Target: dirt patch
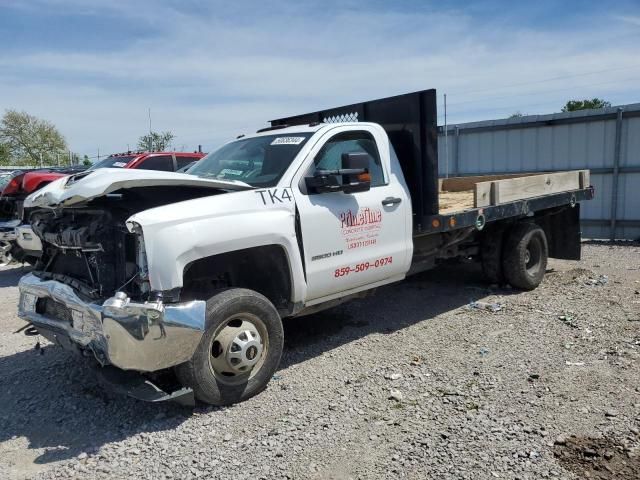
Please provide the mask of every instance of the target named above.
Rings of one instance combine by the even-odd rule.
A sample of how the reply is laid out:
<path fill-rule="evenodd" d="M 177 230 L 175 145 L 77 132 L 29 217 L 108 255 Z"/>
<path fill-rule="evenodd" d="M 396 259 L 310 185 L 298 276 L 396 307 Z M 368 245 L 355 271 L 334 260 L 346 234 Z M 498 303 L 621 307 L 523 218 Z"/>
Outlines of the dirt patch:
<path fill-rule="evenodd" d="M 610 437 L 596 438 L 572 437 L 557 440 L 554 449 L 554 454 L 563 467 L 575 473 L 580 478 L 586 478 L 602 480 L 640 480 L 640 458 L 637 446 L 632 448 L 626 440 L 617 440 Z"/>

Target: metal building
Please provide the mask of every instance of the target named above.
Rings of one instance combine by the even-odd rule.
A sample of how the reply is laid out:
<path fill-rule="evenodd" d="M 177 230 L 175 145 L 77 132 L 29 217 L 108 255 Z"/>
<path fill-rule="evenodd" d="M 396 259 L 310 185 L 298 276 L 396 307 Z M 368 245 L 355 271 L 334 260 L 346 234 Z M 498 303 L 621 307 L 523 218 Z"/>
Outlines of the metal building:
<path fill-rule="evenodd" d="M 585 203 L 581 208 L 583 237 L 603 239 L 640 239 L 640 103 L 602 109 L 522 117 L 499 120 L 476 122 L 448 126 L 445 139 L 445 130 L 440 126 L 438 142 L 440 177 L 525 172 L 548 172 L 575 169 L 590 169 L 596 196 L 594 200 Z"/>

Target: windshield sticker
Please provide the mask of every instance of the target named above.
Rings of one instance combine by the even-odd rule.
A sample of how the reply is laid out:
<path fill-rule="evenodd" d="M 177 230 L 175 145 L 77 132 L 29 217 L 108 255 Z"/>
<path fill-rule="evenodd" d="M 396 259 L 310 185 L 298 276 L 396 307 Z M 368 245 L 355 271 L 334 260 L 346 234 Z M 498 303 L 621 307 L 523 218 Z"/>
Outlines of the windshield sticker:
<path fill-rule="evenodd" d="M 228 169 L 224 168 L 226 169 L 221 170 L 219 174 L 220 176 L 229 175 L 234 175 L 239 176 L 243 174 L 243 172 L 242 170 L 238 170 Z"/>
<path fill-rule="evenodd" d="M 128 164 L 125 162 L 114 162 L 113 165 L 115 167 L 124 167 Z"/>
<path fill-rule="evenodd" d="M 292 202 L 292 197 L 288 189 L 284 188 L 285 189 L 272 188 L 274 189 L 262 190 L 258 190 L 254 192 L 260 194 L 263 205 L 269 205 L 288 202 Z"/>
<path fill-rule="evenodd" d="M 279 137 L 272 141 L 270 145 L 298 145 L 304 141 L 306 137 Z"/>

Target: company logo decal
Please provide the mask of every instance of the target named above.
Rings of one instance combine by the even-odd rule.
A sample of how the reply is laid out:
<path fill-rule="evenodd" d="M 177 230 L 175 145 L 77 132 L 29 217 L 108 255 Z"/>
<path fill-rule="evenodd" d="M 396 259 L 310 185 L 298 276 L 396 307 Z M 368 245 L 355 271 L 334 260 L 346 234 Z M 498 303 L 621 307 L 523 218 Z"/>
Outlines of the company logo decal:
<path fill-rule="evenodd" d="M 366 207 L 354 214 L 353 211 L 349 210 L 340 214 L 340 219 L 342 223 L 342 229 L 378 223 L 382 222 L 382 211 L 375 209 L 371 209 Z"/>
<path fill-rule="evenodd" d="M 340 213 L 339 217 L 341 224 L 342 235 L 345 239 L 348 249 L 360 248 L 375 245 L 377 242 L 377 238 L 382 227 L 383 218 L 383 214 L 381 210 L 366 207 L 354 212 L 350 210 Z"/>

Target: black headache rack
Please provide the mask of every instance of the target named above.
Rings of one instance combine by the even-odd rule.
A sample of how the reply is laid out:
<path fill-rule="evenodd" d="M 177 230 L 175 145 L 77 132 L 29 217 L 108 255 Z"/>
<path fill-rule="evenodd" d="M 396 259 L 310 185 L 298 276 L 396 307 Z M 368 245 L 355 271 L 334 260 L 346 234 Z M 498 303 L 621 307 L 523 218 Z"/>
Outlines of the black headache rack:
<path fill-rule="evenodd" d="M 303 125 L 315 123 L 362 122 L 371 122 L 379 124 L 384 128 L 396 152 L 411 195 L 414 218 L 414 230 L 421 231 L 433 215 L 437 215 L 439 211 L 438 198 L 437 116 L 436 97 L 435 88 L 421 91 L 343 106 L 295 116 L 276 119 L 270 122 L 272 127 L 287 125 Z"/>

